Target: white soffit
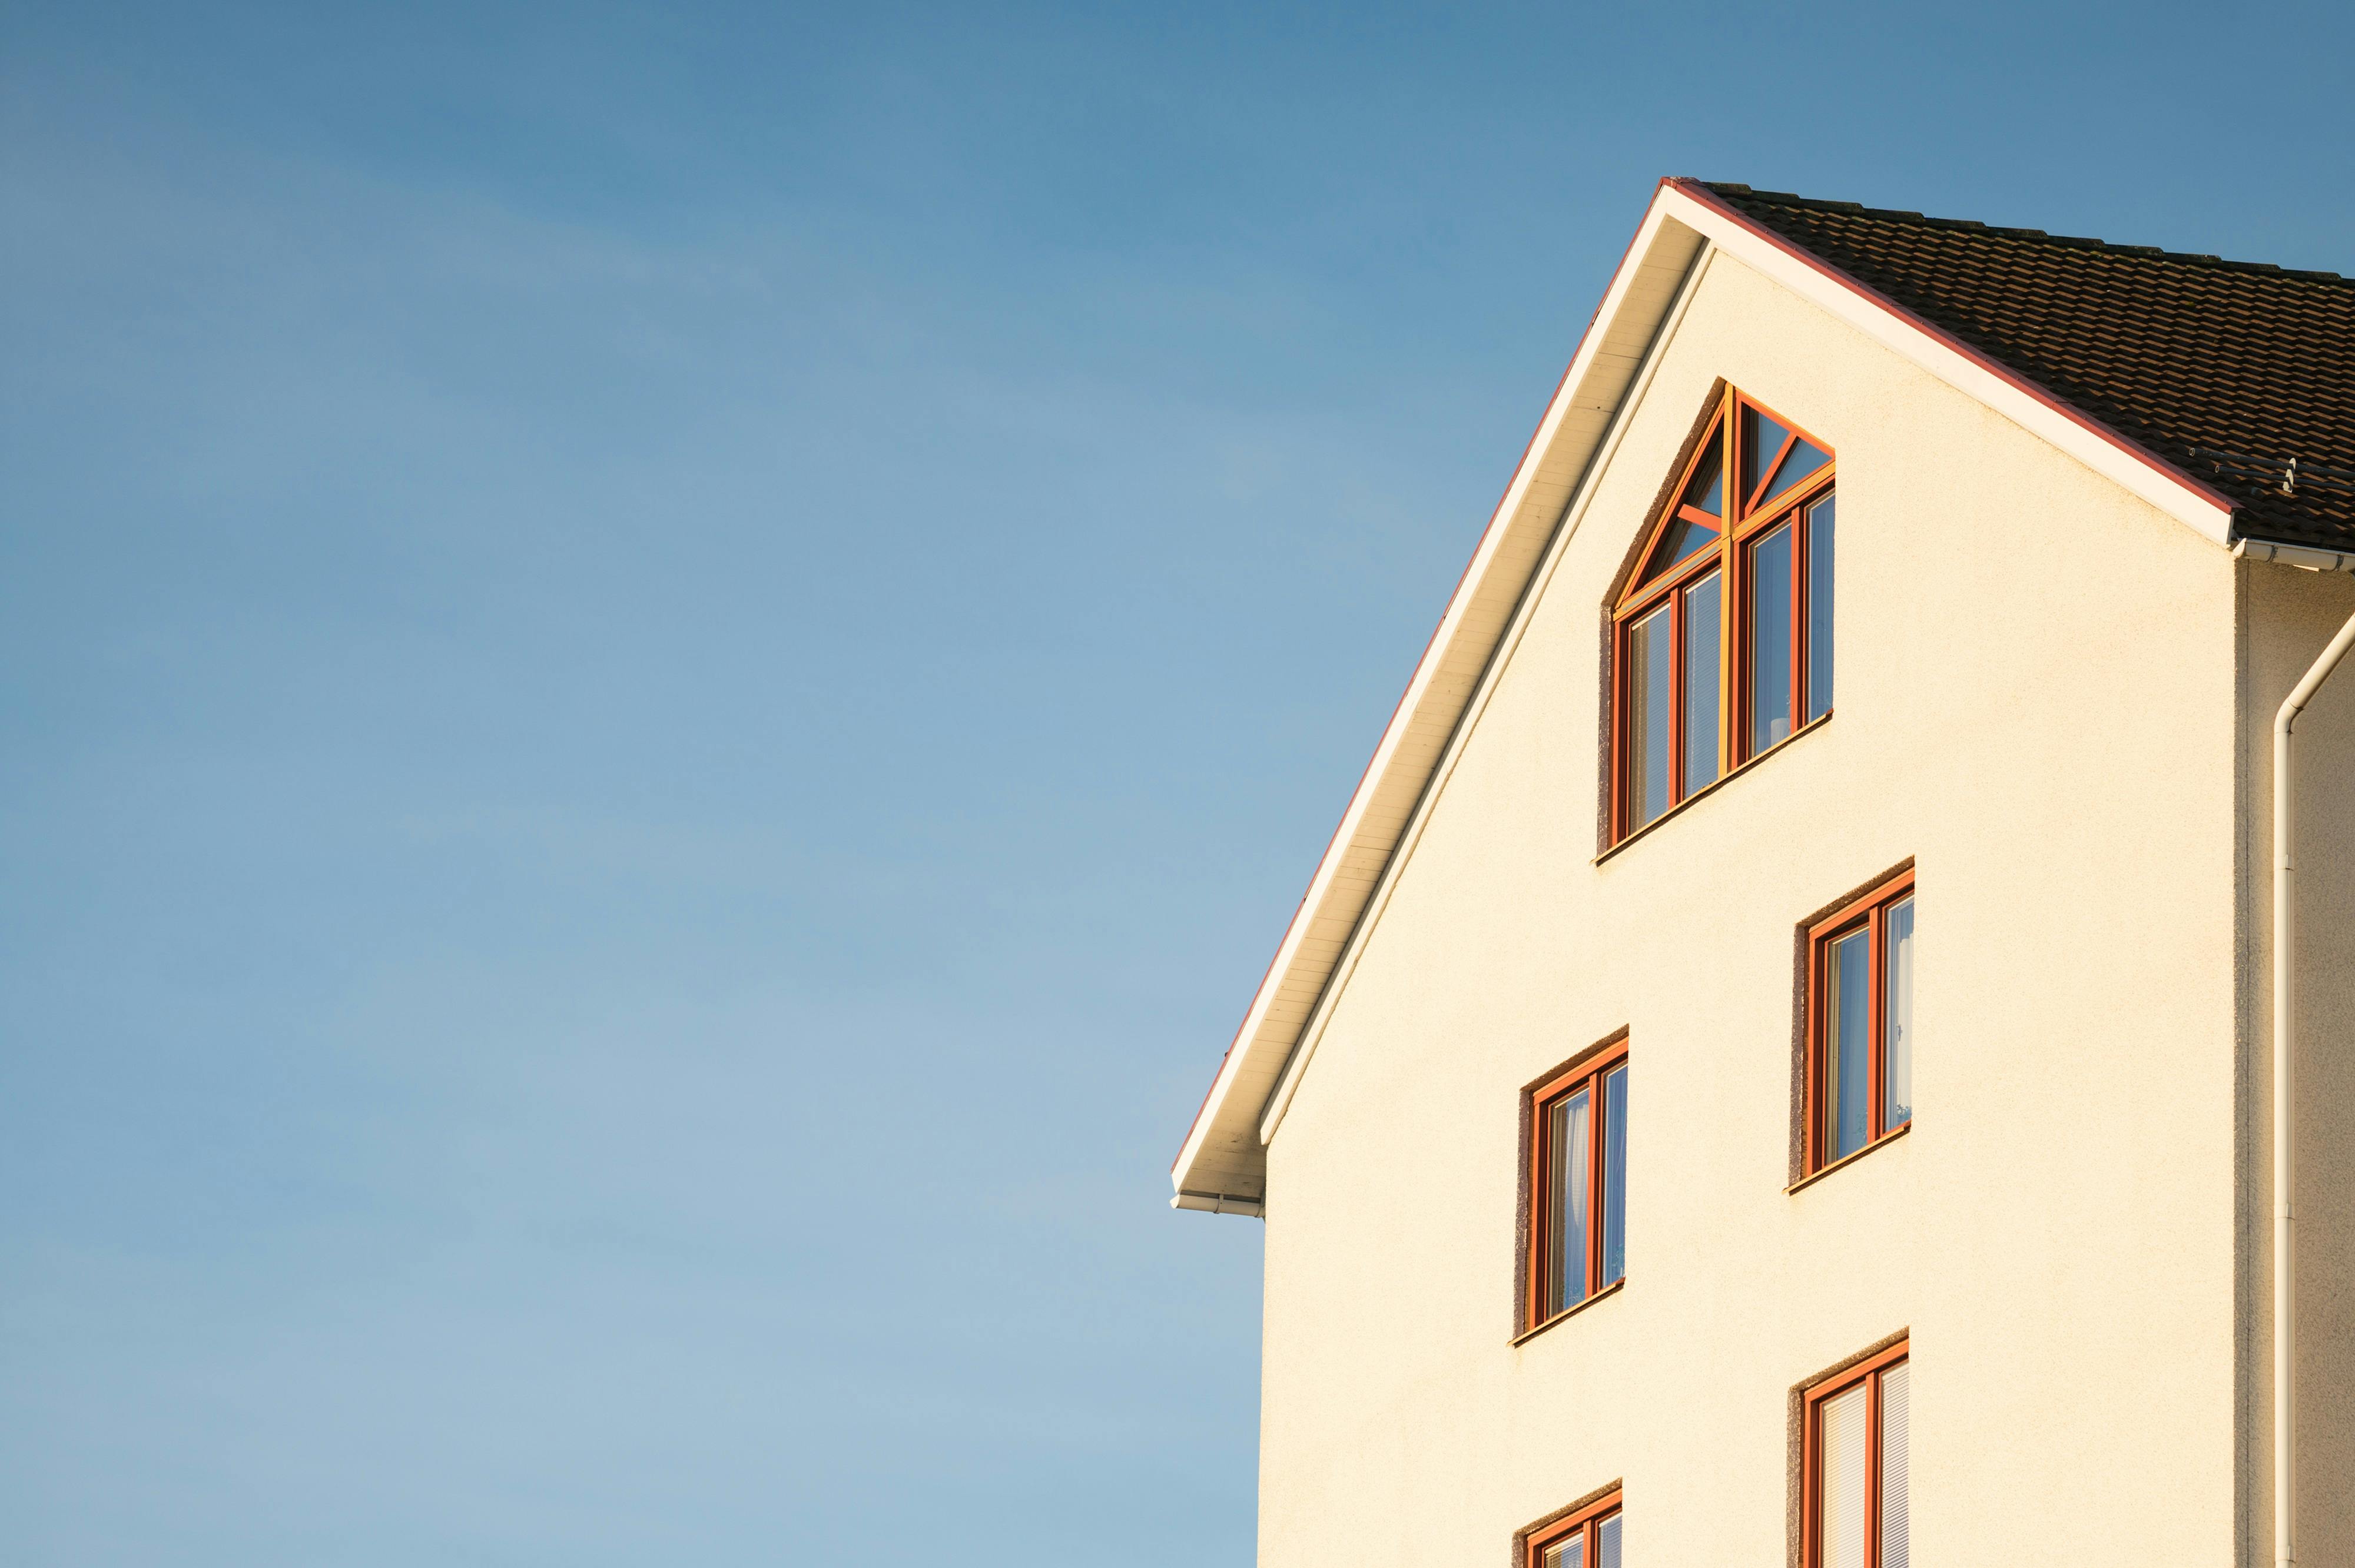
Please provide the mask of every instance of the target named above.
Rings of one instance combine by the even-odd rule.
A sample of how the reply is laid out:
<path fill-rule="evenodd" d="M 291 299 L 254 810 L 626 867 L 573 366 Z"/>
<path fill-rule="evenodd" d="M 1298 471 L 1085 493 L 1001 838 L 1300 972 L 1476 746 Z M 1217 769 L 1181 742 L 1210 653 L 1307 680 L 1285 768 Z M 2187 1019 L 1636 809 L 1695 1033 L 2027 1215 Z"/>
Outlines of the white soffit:
<path fill-rule="evenodd" d="M 2228 543 L 2231 512 L 2226 498 L 2056 401 L 2019 376 L 1738 214 L 1691 181 L 1664 180 L 1513 476 L 1357 788 L 1173 1165 L 1174 1207 L 1260 1214 L 1264 1207 L 1264 1146 L 1306 1061 L 1303 1039 L 1348 951 L 1572 503 L 1589 478 L 1705 246 L 1717 247 L 2007 417 L 2219 544 Z"/>

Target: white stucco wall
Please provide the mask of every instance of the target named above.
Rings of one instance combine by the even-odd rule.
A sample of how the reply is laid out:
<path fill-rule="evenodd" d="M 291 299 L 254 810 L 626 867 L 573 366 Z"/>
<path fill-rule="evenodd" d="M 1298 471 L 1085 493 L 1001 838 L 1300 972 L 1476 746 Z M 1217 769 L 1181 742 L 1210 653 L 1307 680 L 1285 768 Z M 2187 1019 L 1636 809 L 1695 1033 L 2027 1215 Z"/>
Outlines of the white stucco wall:
<path fill-rule="evenodd" d="M 2037 1563 L 2229 1562 L 2234 1544 L 2239 1203 L 2235 1085 L 2248 1025 L 2236 990 L 2236 570 L 2218 547 L 1721 255 L 1712 265 L 1383 911 L 1269 1153 L 1260 1561 L 1270 1567 L 1503 1563 L 1516 1528 L 1623 1478 L 1634 1563 L 1755 1564 L 1785 1561 L 1791 1387 L 1899 1329 L 1913 1333 L 1914 1561 L 1974 1564 L 2014 1545 Z M 1724 376 L 1835 444 L 1840 465 L 1838 704 L 1831 721 L 1601 864 L 1594 865 L 1602 598 L 1716 377 Z M 1915 1130 L 1827 1180 L 1788 1195 L 1795 922 L 1909 855 L 1918 862 L 1921 937 Z M 1513 1348 L 1518 1088 L 1622 1024 L 1633 1031 L 1627 1287 L 1616 1296 Z"/>

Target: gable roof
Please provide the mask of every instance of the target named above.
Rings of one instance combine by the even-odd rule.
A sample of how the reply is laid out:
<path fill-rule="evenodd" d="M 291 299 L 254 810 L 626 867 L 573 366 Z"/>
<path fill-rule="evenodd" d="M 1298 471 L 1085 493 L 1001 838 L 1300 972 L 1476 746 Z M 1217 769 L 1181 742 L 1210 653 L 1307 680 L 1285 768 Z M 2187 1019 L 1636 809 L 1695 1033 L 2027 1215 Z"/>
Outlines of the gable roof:
<path fill-rule="evenodd" d="M 1705 188 L 1738 213 L 2002 363 L 2115 431 L 2232 497 L 2240 535 L 2328 548 L 2355 548 L 2355 279 L 2079 238 L 1712 184 Z"/>
<path fill-rule="evenodd" d="M 2355 450 L 2341 440 L 2330 457 L 2195 449 L 2209 430 L 2258 443 L 2278 431 L 2344 430 L 2347 417 L 2287 408 L 2301 399 L 2345 401 L 2346 308 L 2315 304 L 2308 290 L 2349 287 L 2327 274 L 2285 273 L 1933 220 L 1677 178 L 1662 182 L 1523 455 L 1329 842 L 1172 1167 L 1173 1207 L 1263 1213 L 1265 1149 L 1315 1050 L 1327 1014 L 1497 670 L 1520 633 L 1559 543 L 1574 531 L 1655 363 L 1714 251 L 1724 251 L 2059 448 L 2222 546 L 2233 545 L 2242 522 L 2294 547 L 2355 542 L 2346 516 L 2309 503 L 2331 471 L 2355 470 Z M 2211 274 L 2289 283 L 2322 348 L 2301 350 L 2296 324 L 2251 327 L 2271 348 L 2256 354 L 2221 327 L 2165 322 L 2187 289 L 2224 322 L 2267 315 L 2274 294 L 2243 298 Z M 2301 479 L 2285 497 L 2268 471 L 2248 461 L 2299 455 Z M 2202 390 L 2169 386 L 2171 371 Z M 2200 360 L 2200 345 L 2232 370 Z M 2285 405 L 2278 416 L 2239 407 Z M 2068 320 L 2081 297 L 2086 322 Z"/>

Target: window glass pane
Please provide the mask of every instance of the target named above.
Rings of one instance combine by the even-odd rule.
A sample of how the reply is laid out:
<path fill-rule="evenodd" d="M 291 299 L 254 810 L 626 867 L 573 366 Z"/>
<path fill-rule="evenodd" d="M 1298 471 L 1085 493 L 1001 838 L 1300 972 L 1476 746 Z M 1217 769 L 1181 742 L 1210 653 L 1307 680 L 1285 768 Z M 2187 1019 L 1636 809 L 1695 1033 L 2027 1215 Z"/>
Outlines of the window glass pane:
<path fill-rule="evenodd" d="M 1824 1103 L 1825 1161 L 1839 1159 L 1862 1148 L 1869 1138 L 1869 1087 L 1870 937 L 1865 928 L 1831 941 L 1827 949 L 1823 995 Z"/>
<path fill-rule="evenodd" d="M 1626 1158 L 1627 1068 L 1624 1065 L 1609 1073 L 1604 1080 L 1602 1265 L 1600 1285 L 1610 1285 L 1625 1276 L 1625 1190 Z"/>
<path fill-rule="evenodd" d="M 1819 1413 L 1818 1516 L 1822 1524 L 1822 1568 L 1866 1568 L 1867 1389 L 1861 1384 L 1823 1404 Z"/>
<path fill-rule="evenodd" d="M 1908 1363 L 1901 1363 L 1881 1375 L 1881 1568 L 1908 1568 Z"/>
<path fill-rule="evenodd" d="M 1596 1528 L 1595 1568 L 1621 1568 L 1621 1531 L 1623 1515 L 1614 1513 L 1602 1520 Z"/>
<path fill-rule="evenodd" d="M 1716 530 L 1689 519 L 1679 519 L 1665 531 L 1639 580 L 1639 587 L 1666 574 L 1669 568 L 1716 545 L 1720 536 Z"/>
<path fill-rule="evenodd" d="M 1712 438 L 1691 479 L 1679 499 L 1679 504 L 1692 505 L 1706 513 L 1721 517 L 1724 513 L 1722 472 L 1722 435 Z"/>
<path fill-rule="evenodd" d="M 1584 1532 L 1582 1530 L 1545 1550 L 1541 1559 L 1542 1568 L 1585 1568 L 1584 1549 Z"/>
<path fill-rule="evenodd" d="M 1713 572 L 1684 591 L 1686 636 L 1685 672 L 1683 794 L 1688 795 L 1715 780 L 1719 774 L 1718 753 L 1721 576 Z"/>
<path fill-rule="evenodd" d="M 1884 1067 L 1884 1127 L 1894 1128 L 1910 1118 L 1912 1107 L 1911 1066 L 1913 1038 L 1911 1024 L 1914 966 L 1914 900 L 1910 896 L 1891 907 L 1886 916 L 1887 962 L 1885 991 L 1887 1056 Z"/>
<path fill-rule="evenodd" d="M 1830 711 L 1833 702 L 1835 497 L 1828 496 L 1808 509 L 1807 718 L 1810 722 Z"/>
<path fill-rule="evenodd" d="M 1671 683 L 1672 614 L 1666 605 L 1632 624 L 1626 633 L 1625 694 L 1629 708 L 1625 723 L 1625 789 L 1629 829 L 1640 827 L 1659 816 L 1668 806 L 1670 725 L 1674 722 Z"/>
<path fill-rule="evenodd" d="M 1549 1316 L 1585 1298 L 1590 1192 L 1590 1107 L 1588 1093 L 1584 1089 L 1555 1104 L 1550 1114 L 1550 1195 L 1553 1224 L 1550 1242 Z"/>
<path fill-rule="evenodd" d="M 1773 481 L 1762 501 L 1762 504 L 1786 493 L 1806 478 L 1829 463 L 1829 455 L 1815 445 L 1802 438 L 1794 444 L 1788 456 L 1775 471 Z"/>
<path fill-rule="evenodd" d="M 1778 422 L 1753 408 L 1745 410 L 1742 493 L 1745 499 L 1756 491 L 1760 481 L 1765 476 L 1766 467 L 1780 451 L 1790 432 Z"/>
<path fill-rule="evenodd" d="M 1792 535 L 1788 524 L 1776 528 L 1751 548 L 1749 644 L 1748 651 L 1750 721 L 1749 753 L 1755 755 L 1791 734 L 1792 639 Z"/>

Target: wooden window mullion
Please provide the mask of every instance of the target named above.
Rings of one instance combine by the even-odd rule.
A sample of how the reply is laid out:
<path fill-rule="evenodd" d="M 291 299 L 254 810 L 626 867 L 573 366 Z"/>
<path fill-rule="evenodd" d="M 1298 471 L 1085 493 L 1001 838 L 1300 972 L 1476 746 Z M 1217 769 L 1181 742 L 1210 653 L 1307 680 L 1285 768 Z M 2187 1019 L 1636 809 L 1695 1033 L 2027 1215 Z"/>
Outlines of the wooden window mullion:
<path fill-rule="evenodd" d="M 1804 1396 L 1802 1500 L 1802 1568 L 1817 1568 L 1822 1557 L 1822 1403 L 1811 1394 Z"/>
<path fill-rule="evenodd" d="M 1670 661 L 1670 691 L 1667 720 L 1669 729 L 1666 800 L 1671 809 L 1681 800 L 1684 778 L 1684 742 L 1686 588 L 1679 587 L 1670 591 L 1667 606 L 1669 615 Z"/>
<path fill-rule="evenodd" d="M 1546 1277 L 1550 1266 L 1550 1249 L 1546 1240 L 1550 1233 L 1550 1132 L 1547 1123 L 1551 1106 L 1545 1099 L 1533 1097 L 1529 1145 L 1529 1217 L 1524 1330 L 1533 1329 L 1544 1320 L 1548 1284 Z"/>
<path fill-rule="evenodd" d="M 1881 1568 L 1880 1537 L 1881 1507 L 1880 1478 L 1881 1467 L 1881 1372 L 1876 1372 L 1868 1379 L 1866 1460 L 1864 1479 L 1866 1508 L 1865 1531 L 1865 1562 L 1868 1568 Z"/>
<path fill-rule="evenodd" d="M 1823 1135 L 1825 1070 L 1824 997 L 1828 965 L 1828 944 L 1809 934 L 1806 1056 L 1804 1091 L 1806 1100 L 1806 1113 L 1804 1118 L 1805 1171 L 1811 1173 L 1822 1167 L 1826 1140 Z"/>
<path fill-rule="evenodd" d="M 1792 543 L 1790 556 L 1792 567 L 1788 608 L 1790 625 L 1788 635 L 1790 667 L 1788 678 L 1789 729 L 1785 738 L 1796 735 L 1803 720 L 1804 709 L 1801 703 L 1802 669 L 1802 635 L 1803 562 L 1798 514 L 1795 510 L 1784 525 L 1790 529 Z"/>
<path fill-rule="evenodd" d="M 1793 734 L 1796 733 L 1806 721 L 1810 697 L 1807 664 L 1810 650 L 1806 620 L 1811 609 L 1812 535 L 1804 507 L 1796 507 L 1791 514 L 1794 540 L 1794 587 Z"/>
<path fill-rule="evenodd" d="M 1629 715 L 1626 700 L 1626 623 L 1625 618 L 1614 620 L 1611 632 L 1613 651 L 1613 684 L 1612 755 L 1610 766 L 1610 836 L 1614 843 L 1627 836 L 1625 779 L 1630 758 L 1627 742 Z"/>
<path fill-rule="evenodd" d="M 1882 1107 L 1884 1075 L 1883 1029 L 1884 985 L 1881 958 L 1885 938 L 1884 918 L 1885 906 L 1876 905 L 1869 916 L 1866 961 L 1870 967 L 1867 1028 L 1868 1094 L 1870 1098 L 1868 1142 L 1876 1140 L 1886 1133 Z"/>
<path fill-rule="evenodd" d="M 1590 1107 L 1590 1132 L 1587 1231 L 1587 1294 L 1593 1295 L 1602 1287 L 1603 1231 L 1604 1202 L 1602 1185 L 1604 1165 L 1603 1157 L 1604 1127 L 1603 1086 L 1607 1071 L 1599 1068 L 1587 1082 Z"/>

